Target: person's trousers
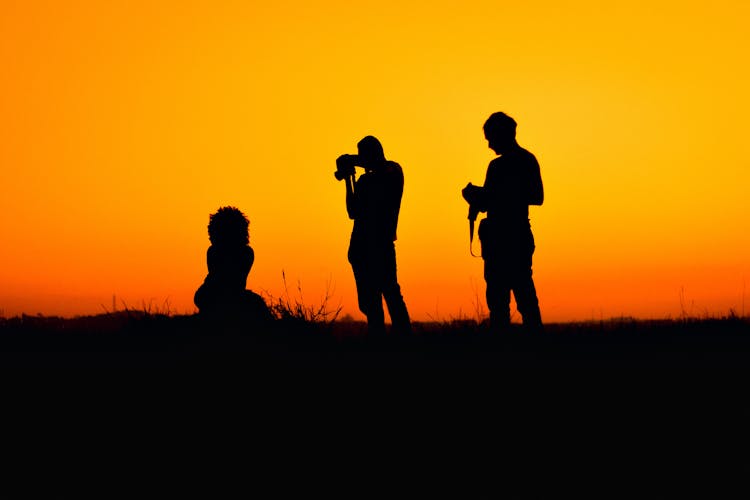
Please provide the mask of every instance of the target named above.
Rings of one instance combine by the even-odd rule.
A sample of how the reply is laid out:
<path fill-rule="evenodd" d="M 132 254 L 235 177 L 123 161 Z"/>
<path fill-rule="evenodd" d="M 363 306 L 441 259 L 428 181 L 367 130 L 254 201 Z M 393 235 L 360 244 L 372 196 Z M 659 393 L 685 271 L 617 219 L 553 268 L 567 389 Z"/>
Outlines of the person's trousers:
<path fill-rule="evenodd" d="M 357 289 L 359 310 L 366 315 L 368 323 L 368 332 L 375 334 L 385 333 L 383 298 L 387 306 L 394 332 L 399 333 L 408 333 L 411 329 L 410 318 L 397 280 L 395 246 L 392 242 L 380 245 L 370 245 L 350 246 L 348 258 L 353 270 Z"/>
<path fill-rule="evenodd" d="M 539 305 L 535 287 L 532 276 L 532 258 L 535 248 L 533 237 L 530 230 L 503 242 L 498 236 L 496 245 L 486 245 L 483 241 L 484 276 L 486 283 L 486 296 L 490 317 L 490 323 L 494 329 L 506 329 L 510 324 L 510 297 L 511 291 L 515 298 L 517 307 L 522 317 L 523 324 L 530 329 L 538 330 L 542 328 L 542 323 Z"/>

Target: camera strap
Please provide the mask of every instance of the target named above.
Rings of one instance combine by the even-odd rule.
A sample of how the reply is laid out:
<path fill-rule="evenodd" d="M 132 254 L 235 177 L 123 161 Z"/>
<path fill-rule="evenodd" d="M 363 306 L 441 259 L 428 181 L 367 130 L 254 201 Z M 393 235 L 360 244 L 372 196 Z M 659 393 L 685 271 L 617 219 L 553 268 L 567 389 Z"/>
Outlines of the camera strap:
<path fill-rule="evenodd" d="M 474 230 L 475 224 L 475 220 L 470 217 L 469 220 L 470 243 L 470 253 L 473 257 L 477 257 L 478 258 L 482 256 L 474 254 L 473 249 Z"/>

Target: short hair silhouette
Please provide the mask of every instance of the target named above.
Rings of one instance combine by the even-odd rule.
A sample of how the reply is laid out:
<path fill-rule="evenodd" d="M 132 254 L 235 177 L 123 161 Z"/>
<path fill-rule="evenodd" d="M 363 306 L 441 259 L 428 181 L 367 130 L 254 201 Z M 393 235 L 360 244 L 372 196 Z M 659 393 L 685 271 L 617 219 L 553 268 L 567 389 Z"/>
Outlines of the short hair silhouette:
<path fill-rule="evenodd" d="M 212 245 L 245 245 L 249 244 L 249 219 L 237 208 L 230 206 L 218 208 L 216 213 L 210 215 L 209 220 L 208 229 L 209 239 Z"/>
<path fill-rule="evenodd" d="M 515 138 L 517 125 L 516 121 L 508 115 L 502 112 L 495 112 L 486 121 L 483 128 L 485 133 L 488 137 L 492 137 Z"/>
<path fill-rule="evenodd" d="M 498 155 L 488 166 L 483 187 L 468 183 L 461 193 L 469 204 L 470 231 L 473 236 L 473 222 L 479 212 L 487 212 L 487 217 L 480 222 L 478 234 L 481 242 L 487 303 L 490 314 L 490 325 L 494 330 L 507 331 L 510 327 L 510 301 L 512 292 L 524 324 L 531 331 L 542 331 L 543 327 L 536 290 L 532 276 L 532 259 L 535 247 L 529 216 L 529 206 L 543 204 L 544 193 L 539 164 L 535 156 L 518 144 L 515 137 L 517 124 L 515 120 L 503 112 L 495 112 L 484 123 L 484 133 L 489 147 Z"/>
<path fill-rule="evenodd" d="M 354 274 L 359 308 L 367 317 L 368 333 L 376 335 L 386 334 L 383 301 L 386 301 L 392 324 L 392 331 L 405 334 L 411 332 L 411 322 L 397 278 L 395 240 L 404 184 L 403 170 L 398 163 L 386 160 L 382 144 L 376 137 L 369 135 L 357 142 L 358 153 L 357 164 L 366 171 L 355 180 L 353 168 L 346 180 L 346 205 L 348 217 L 354 221 L 347 256 Z M 344 160 L 351 161 L 350 155 L 343 155 L 336 161 Z"/>
<path fill-rule="evenodd" d="M 381 143 L 376 137 L 372 136 L 366 136 L 356 144 L 361 155 L 363 153 L 375 159 L 381 160 L 385 160 L 384 150 Z"/>

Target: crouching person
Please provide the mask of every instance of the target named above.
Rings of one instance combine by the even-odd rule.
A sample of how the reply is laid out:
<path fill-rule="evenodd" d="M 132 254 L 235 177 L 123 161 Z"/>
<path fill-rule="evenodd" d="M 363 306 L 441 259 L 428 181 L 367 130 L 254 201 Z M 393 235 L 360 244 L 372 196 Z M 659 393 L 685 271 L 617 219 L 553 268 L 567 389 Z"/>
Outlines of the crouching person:
<path fill-rule="evenodd" d="M 210 245 L 207 251 L 208 274 L 194 296 L 194 301 L 202 317 L 228 324 L 263 326 L 274 318 L 265 302 L 258 294 L 246 289 L 247 278 L 254 261 L 254 252 L 249 243 L 249 220 L 238 208 L 229 206 L 219 208 L 217 212 L 210 215 L 208 229 Z"/>

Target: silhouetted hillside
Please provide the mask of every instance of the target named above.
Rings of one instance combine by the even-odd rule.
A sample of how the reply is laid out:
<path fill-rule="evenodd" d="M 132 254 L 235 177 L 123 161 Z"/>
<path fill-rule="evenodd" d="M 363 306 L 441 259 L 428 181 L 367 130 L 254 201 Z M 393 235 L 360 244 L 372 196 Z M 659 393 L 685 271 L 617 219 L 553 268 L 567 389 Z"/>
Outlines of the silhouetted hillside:
<path fill-rule="evenodd" d="M 737 318 L 694 320 L 667 320 L 639 321 L 627 318 L 596 322 L 553 324 L 547 326 L 545 333 L 530 335 L 519 326 L 507 335 L 492 334 L 485 325 L 470 320 L 439 323 L 415 323 L 414 334 L 408 336 L 388 335 L 384 338 L 369 338 L 363 322 L 311 322 L 290 318 L 266 324 L 208 322 L 199 316 L 168 316 L 126 311 L 112 314 L 65 319 L 56 317 L 26 316 L 0 320 L 0 355 L 10 364 L 37 363 L 36 357 L 64 364 L 69 357 L 95 365 L 115 359 L 121 362 L 146 358 L 155 365 L 205 356 L 228 356 L 241 365 L 243 356 L 258 363 L 268 360 L 294 367 L 295 363 L 358 365 L 375 367 L 385 362 L 408 368 L 449 365 L 462 362 L 473 368 L 531 367 L 542 368 L 547 365 L 617 367 L 640 366 L 644 368 L 689 367 L 745 368 L 750 355 L 750 321 Z"/>
<path fill-rule="evenodd" d="M 499 337 L 472 321 L 415 324 L 412 337 L 366 338 L 363 322 L 310 323 L 289 318 L 261 328 L 251 325 L 205 323 L 199 316 L 162 316 L 128 312 L 75 319 L 25 317 L 0 320 L 0 364 L 11 390 L 5 392 L 5 407 L 28 413 L 16 428 L 33 427 L 32 436 L 64 441 L 63 450 L 108 436 L 119 444 L 99 454 L 127 448 L 143 455 L 138 459 L 161 467 L 160 459 L 144 451 L 161 442 L 166 458 L 182 465 L 187 456 L 215 457 L 228 467 L 237 465 L 229 450 L 241 451 L 254 480 L 239 482 L 253 494 L 272 486 L 276 498 L 316 494 L 352 498 L 376 497 L 529 498 L 673 498 L 688 493 L 730 499 L 745 486 L 739 480 L 748 474 L 746 427 L 750 416 L 747 393 L 750 352 L 750 326 L 746 320 L 635 321 L 631 320 L 549 325 L 543 335 L 529 336 L 521 330 Z M 215 494 L 230 483 L 210 483 L 204 492 Z M 184 476 L 171 486 L 192 490 Z"/>

